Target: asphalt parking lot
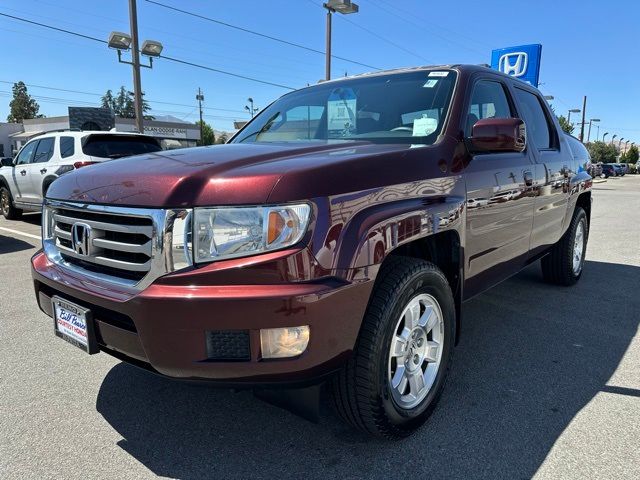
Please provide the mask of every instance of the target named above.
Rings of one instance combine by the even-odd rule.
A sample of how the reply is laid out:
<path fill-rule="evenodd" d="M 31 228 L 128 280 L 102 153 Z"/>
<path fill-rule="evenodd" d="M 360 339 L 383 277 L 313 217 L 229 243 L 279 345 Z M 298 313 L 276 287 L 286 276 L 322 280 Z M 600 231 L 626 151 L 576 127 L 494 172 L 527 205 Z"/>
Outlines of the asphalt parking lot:
<path fill-rule="evenodd" d="M 327 406 L 318 425 L 255 399 L 250 392 L 234 392 L 173 382 L 139 370 L 103 354 L 89 356 L 53 336 L 52 321 L 37 309 L 30 278 L 29 259 L 39 245 L 39 215 L 29 215 L 19 222 L 0 221 L 0 478 L 103 478 L 136 479 L 159 476 L 175 478 L 487 478 L 640 478 L 640 178 L 630 175 L 596 184 L 587 261 L 581 282 L 571 289 L 544 285 L 537 264 L 465 305 L 465 324 L 448 385 L 433 417 L 414 437 L 395 443 L 372 440 L 347 428 Z"/>

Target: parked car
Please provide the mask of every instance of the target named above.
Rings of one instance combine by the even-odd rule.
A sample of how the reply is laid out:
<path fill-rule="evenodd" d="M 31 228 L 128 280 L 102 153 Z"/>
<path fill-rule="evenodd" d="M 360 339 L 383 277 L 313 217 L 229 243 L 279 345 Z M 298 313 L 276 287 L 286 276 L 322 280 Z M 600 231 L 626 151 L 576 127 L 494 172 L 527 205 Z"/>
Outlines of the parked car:
<path fill-rule="evenodd" d="M 605 178 L 614 177 L 618 175 L 618 171 L 620 170 L 615 167 L 615 164 L 607 163 L 603 163 L 602 166 L 602 171 Z"/>
<path fill-rule="evenodd" d="M 41 211 L 43 199 L 53 181 L 62 175 L 85 166 L 121 157 L 161 151 L 159 140 L 149 136 L 131 133 L 96 131 L 57 131 L 43 134 L 32 139 L 23 146 L 14 159 L 2 159 L 0 171 L 0 213 L 8 219 L 18 219 L 24 211 Z"/>
<path fill-rule="evenodd" d="M 594 178 L 602 177 L 603 173 L 602 163 L 591 163 L 588 169 L 587 170 L 590 175 Z"/>
<path fill-rule="evenodd" d="M 581 141 L 574 137 L 568 134 L 565 134 L 572 155 L 580 170 L 586 171 L 592 178 L 599 176 L 602 172 L 598 164 L 593 164 L 589 153 L 587 149 Z"/>
<path fill-rule="evenodd" d="M 161 375 L 241 388 L 287 388 L 290 406 L 295 398 L 317 412 L 319 384 L 329 381 L 338 411 L 349 423 L 371 434 L 395 439 L 410 434 L 429 417 L 441 395 L 456 343 L 464 333 L 461 304 L 540 258 L 544 280 L 560 286 L 574 285 L 582 275 L 591 208 L 591 178 L 574 158 L 567 139 L 540 91 L 519 80 L 478 65 L 394 70 L 329 81 L 286 94 L 259 113 L 225 145 L 157 153 L 103 163 L 64 175 L 50 186 L 43 211 L 43 250 L 32 257 L 32 270 L 38 307 L 54 319 L 55 334 L 91 354 L 102 351 Z"/>
<path fill-rule="evenodd" d="M 618 163 L 614 163 L 614 168 L 616 168 L 617 175 L 622 176 L 623 176 L 627 173 L 627 169 L 626 165 Z"/>

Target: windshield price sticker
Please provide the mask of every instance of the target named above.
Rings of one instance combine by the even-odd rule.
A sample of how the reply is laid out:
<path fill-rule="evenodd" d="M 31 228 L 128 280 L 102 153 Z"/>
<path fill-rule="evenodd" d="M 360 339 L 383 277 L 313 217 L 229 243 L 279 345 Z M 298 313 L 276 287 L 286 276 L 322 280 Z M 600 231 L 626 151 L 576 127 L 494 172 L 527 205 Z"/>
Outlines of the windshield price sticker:
<path fill-rule="evenodd" d="M 345 135 L 356 130 L 357 97 L 353 90 L 349 88 L 335 88 L 329 96 L 327 103 L 327 131 L 337 134 Z"/>
<path fill-rule="evenodd" d="M 427 136 L 436 131 L 438 123 L 436 119 L 425 117 L 414 119 L 412 136 Z"/>
<path fill-rule="evenodd" d="M 445 71 L 433 71 L 428 74 L 428 77 L 444 77 L 448 76 L 449 72 Z"/>
<path fill-rule="evenodd" d="M 423 86 L 423 88 L 433 88 L 438 82 L 438 80 L 436 79 L 429 79 Z"/>

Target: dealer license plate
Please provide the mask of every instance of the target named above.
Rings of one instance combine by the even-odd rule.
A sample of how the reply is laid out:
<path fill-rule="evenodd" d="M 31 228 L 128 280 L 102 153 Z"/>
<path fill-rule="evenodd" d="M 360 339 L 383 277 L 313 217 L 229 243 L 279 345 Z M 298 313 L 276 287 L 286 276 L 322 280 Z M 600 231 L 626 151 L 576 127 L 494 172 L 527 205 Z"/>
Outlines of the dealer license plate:
<path fill-rule="evenodd" d="M 97 353 L 98 349 L 93 326 L 93 319 L 90 310 L 77 305 L 55 296 L 52 297 L 54 324 L 54 333 L 59 337 L 85 351 L 90 354 Z"/>

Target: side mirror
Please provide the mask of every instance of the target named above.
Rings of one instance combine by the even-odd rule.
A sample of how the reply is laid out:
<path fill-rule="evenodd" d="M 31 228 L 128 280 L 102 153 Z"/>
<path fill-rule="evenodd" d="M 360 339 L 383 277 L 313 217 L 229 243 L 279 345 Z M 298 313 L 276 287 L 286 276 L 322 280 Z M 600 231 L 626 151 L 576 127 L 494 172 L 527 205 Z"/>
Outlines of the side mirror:
<path fill-rule="evenodd" d="M 1 166 L 6 167 L 12 167 L 13 165 L 13 158 L 9 157 L 3 157 L 0 159 L 1 163 Z"/>
<path fill-rule="evenodd" d="M 472 136 L 467 139 L 467 144 L 472 153 L 505 152 L 521 152 L 525 150 L 526 146 L 526 129 L 525 124 L 520 118 L 489 118 L 480 120 L 473 125 L 472 130 Z"/>

